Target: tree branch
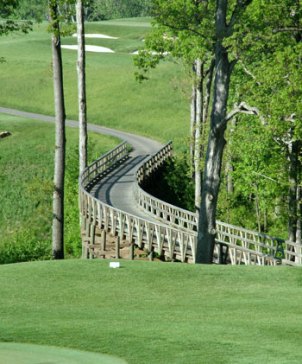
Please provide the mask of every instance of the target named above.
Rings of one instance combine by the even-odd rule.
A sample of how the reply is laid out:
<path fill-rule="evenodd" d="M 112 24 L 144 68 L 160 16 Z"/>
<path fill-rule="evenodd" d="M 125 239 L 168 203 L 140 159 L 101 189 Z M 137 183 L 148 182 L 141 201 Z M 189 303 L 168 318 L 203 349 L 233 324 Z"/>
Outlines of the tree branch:
<path fill-rule="evenodd" d="M 262 123 L 265 123 L 264 119 L 261 115 L 258 108 L 249 106 L 249 105 L 244 102 L 242 102 L 238 105 L 235 105 L 234 109 L 229 113 L 227 115 L 225 119 L 226 123 L 239 113 L 247 114 L 250 115 L 254 115 L 259 116 Z"/>
<path fill-rule="evenodd" d="M 300 32 L 302 30 L 301 27 L 286 27 L 282 28 L 279 28 L 273 29 L 273 33 L 286 32 Z"/>
<path fill-rule="evenodd" d="M 180 26 L 178 27 L 174 25 L 170 24 L 167 22 L 163 22 L 162 25 L 163 25 L 174 30 L 178 31 L 182 31 L 186 30 L 192 32 L 194 34 L 199 35 L 197 36 L 202 36 L 202 34 L 196 30 L 189 27 Z"/>

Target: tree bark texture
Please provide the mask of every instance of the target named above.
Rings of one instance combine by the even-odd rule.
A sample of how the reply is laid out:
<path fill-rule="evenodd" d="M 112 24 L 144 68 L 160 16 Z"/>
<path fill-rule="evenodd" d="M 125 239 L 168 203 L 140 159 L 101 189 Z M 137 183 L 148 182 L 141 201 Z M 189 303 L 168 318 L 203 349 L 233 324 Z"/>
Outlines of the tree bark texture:
<path fill-rule="evenodd" d="M 190 167 L 192 168 L 192 178 L 194 174 L 194 156 L 195 138 L 195 134 L 196 114 L 196 93 L 195 80 L 193 80 L 190 110 L 190 163 L 191 163 Z M 193 65 L 193 74 L 195 74 L 195 70 Z"/>
<path fill-rule="evenodd" d="M 195 126 L 195 136 L 194 140 L 195 144 L 194 149 L 194 165 L 195 187 L 195 209 L 198 214 L 201 201 L 201 183 L 202 179 L 201 174 L 201 158 L 202 154 L 201 139 L 201 130 L 203 127 L 203 92 L 203 65 L 200 59 L 195 60 L 196 84 L 195 86 L 196 90 L 196 110 L 195 117 L 196 115 Z"/>
<path fill-rule="evenodd" d="M 233 67 L 233 63 L 229 61 L 227 51 L 223 45 L 223 40 L 227 33 L 226 20 L 227 2 L 222 0 L 217 0 L 216 23 L 216 38 L 215 61 L 215 70 L 216 72 L 214 84 L 214 88 L 213 103 L 211 115 L 211 121 L 205 165 L 203 176 L 202 195 L 202 200 L 199 214 L 196 259 L 196 263 L 200 263 L 211 264 L 213 260 L 213 253 L 215 241 L 216 229 L 216 212 L 218 197 L 223 153 L 226 142 L 224 136 L 227 124 L 226 118 L 228 94 L 229 92 L 230 78 Z"/>
<path fill-rule="evenodd" d="M 83 5 L 82 0 L 77 0 L 76 7 L 77 29 L 78 56 L 77 63 L 78 85 L 78 96 L 79 118 L 79 175 L 83 172 L 87 165 L 87 139 L 88 141 L 87 132 L 87 114 L 86 91 L 85 54 L 85 39 L 84 16 Z"/>
<path fill-rule="evenodd" d="M 65 164 L 65 146 L 66 142 L 65 137 L 65 110 L 63 84 L 63 80 L 62 59 L 61 50 L 60 31 L 59 24 L 57 20 L 57 6 L 56 2 L 52 1 L 49 4 L 51 20 L 54 21 L 54 28 L 52 38 L 52 55 L 53 69 L 54 91 L 55 121 L 55 144 L 54 177 L 53 208 L 52 237 L 52 253 L 54 259 L 64 259 L 64 186 Z"/>
<path fill-rule="evenodd" d="M 296 199 L 299 195 L 298 186 L 299 167 L 298 150 L 299 150 L 298 146 L 298 142 L 290 142 L 288 146 L 289 173 L 289 179 L 288 202 L 288 240 L 296 243 L 297 232 L 298 212 L 299 200 Z"/>

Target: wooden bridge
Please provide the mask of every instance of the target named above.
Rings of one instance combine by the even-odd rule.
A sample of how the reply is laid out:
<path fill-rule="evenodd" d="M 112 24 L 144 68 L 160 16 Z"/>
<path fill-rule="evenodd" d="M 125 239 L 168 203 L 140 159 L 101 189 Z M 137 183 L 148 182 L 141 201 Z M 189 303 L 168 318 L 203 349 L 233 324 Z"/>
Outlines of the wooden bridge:
<path fill-rule="evenodd" d="M 153 251 L 162 259 L 194 263 L 197 243 L 197 218 L 195 214 L 166 203 L 145 192 L 141 186 L 172 154 L 172 143 L 163 146 L 156 142 L 146 138 L 95 125 L 89 124 L 88 130 L 103 134 L 115 136 L 126 141 L 121 144 L 92 163 L 80 177 L 80 205 L 83 245 L 83 256 L 88 258 L 109 256 L 109 244 L 114 244 L 115 249 L 114 256 L 118 258 L 122 250 L 127 251 L 128 257 L 133 258 L 135 246 L 145 251 L 152 257 Z M 217 221 L 217 228 L 214 263 L 270 265 L 283 264 L 302 265 L 302 246 L 264 234 Z M 55 118 L 49 116 L 0 107 L 0 112 L 53 123 Z M 78 127 L 78 121 L 67 120 L 67 125 L 71 127 Z"/>
<path fill-rule="evenodd" d="M 128 248 L 129 258 L 133 258 L 134 246 L 144 250 L 151 256 L 154 251 L 160 258 L 167 260 L 194 263 L 197 243 L 197 219 L 196 214 L 179 208 L 162 201 L 144 191 L 141 186 L 156 170 L 162 166 L 172 153 L 172 144 L 169 143 L 147 158 L 142 155 L 138 163 L 133 163 L 138 158 L 129 153 L 129 148 L 126 141 L 88 166 L 80 178 L 80 209 L 82 220 L 83 256 L 87 258 L 105 257 L 108 241 L 116 245 L 115 257 L 119 257 L 121 247 Z M 294 265 L 302 265 L 302 249 L 301 245 L 286 241 L 264 234 L 217 221 L 216 226 L 217 230 L 214 259 L 216 263 L 267 265 L 287 264 Z M 128 204 L 123 203 L 123 209 L 110 202 L 115 199 L 107 196 L 117 183 L 120 198 L 126 194 L 128 198 Z M 126 175 L 131 188 L 126 190 L 119 179 Z M 132 164 L 131 174 L 126 167 Z"/>

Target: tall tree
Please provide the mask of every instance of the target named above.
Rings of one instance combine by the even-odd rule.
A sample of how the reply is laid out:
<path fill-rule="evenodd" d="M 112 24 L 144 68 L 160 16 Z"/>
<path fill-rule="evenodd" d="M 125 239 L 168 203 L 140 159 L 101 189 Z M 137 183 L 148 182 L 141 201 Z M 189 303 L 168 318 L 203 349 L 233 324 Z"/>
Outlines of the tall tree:
<path fill-rule="evenodd" d="M 65 130 L 65 108 L 63 82 L 63 73 L 61 47 L 61 37 L 58 4 L 57 0 L 49 0 L 49 13 L 52 35 L 52 57 L 53 69 L 54 91 L 55 121 L 55 155 L 53 203 L 52 241 L 52 253 L 54 259 L 64 259 L 64 187 L 65 165 L 65 147 L 66 143 Z"/>
<path fill-rule="evenodd" d="M 228 121 L 232 119 L 239 112 L 253 113 L 253 110 L 241 103 L 228 113 L 227 112 L 230 83 L 232 72 L 237 61 L 236 57 L 229 55 L 229 48 L 225 43 L 240 31 L 240 26 L 245 10 L 252 0 L 236 0 L 232 1 L 220 0 L 213 1 L 177 0 L 173 1 L 153 0 L 153 8 L 155 19 L 158 24 L 171 30 L 181 43 L 186 45 L 186 54 L 192 54 L 192 49 L 198 56 L 193 59 L 200 59 L 203 64 L 210 64 L 214 58 L 214 72 L 208 74 L 215 75 L 213 85 L 210 89 L 212 96 L 212 105 L 209 135 L 201 192 L 201 203 L 197 208 L 199 212 L 197 252 L 196 263 L 212 263 L 216 231 L 216 213 L 220 181 L 222 160 L 225 143 L 224 136 Z M 206 97 L 207 103 L 210 97 Z"/>
<path fill-rule="evenodd" d="M 195 184 L 194 202 L 195 210 L 198 214 L 201 201 L 202 163 L 205 154 L 206 124 L 209 118 L 210 100 L 212 86 L 214 65 L 212 49 L 204 40 L 209 34 L 207 24 L 211 15 L 209 10 L 205 3 L 189 1 L 165 2 L 158 0 L 154 2 L 153 14 L 156 20 L 156 26 L 150 34 L 145 38 L 145 49 L 134 59 L 136 65 L 142 71 L 136 75 L 139 80 L 147 79 L 146 74 L 150 68 L 153 68 L 169 54 L 183 62 L 190 71 L 188 72 L 192 85 L 190 115 L 190 166 L 192 178 Z"/>
<path fill-rule="evenodd" d="M 256 103 L 272 139 L 276 143 L 283 158 L 282 168 L 288 179 L 287 186 L 288 190 L 287 197 L 288 206 L 285 214 L 288 218 L 288 239 L 292 241 L 301 241 L 301 231 L 300 227 L 301 215 L 300 193 L 301 175 L 301 162 L 302 140 L 301 119 L 302 115 L 301 104 L 301 84 L 300 79 L 301 67 L 302 11 L 300 1 L 296 0 L 277 1 L 264 3 L 259 0 L 254 0 L 253 4 L 247 14 L 247 20 L 244 26 L 244 36 L 237 40 L 236 52 L 242 54 L 242 60 L 241 67 L 246 76 L 240 87 L 240 92 L 244 92 L 247 98 Z"/>
<path fill-rule="evenodd" d="M 77 30 L 78 52 L 77 68 L 78 78 L 78 96 L 79 118 L 79 173 L 81 174 L 87 166 L 87 111 L 86 95 L 85 58 L 85 34 L 84 21 L 83 0 L 77 0 L 76 5 Z"/>

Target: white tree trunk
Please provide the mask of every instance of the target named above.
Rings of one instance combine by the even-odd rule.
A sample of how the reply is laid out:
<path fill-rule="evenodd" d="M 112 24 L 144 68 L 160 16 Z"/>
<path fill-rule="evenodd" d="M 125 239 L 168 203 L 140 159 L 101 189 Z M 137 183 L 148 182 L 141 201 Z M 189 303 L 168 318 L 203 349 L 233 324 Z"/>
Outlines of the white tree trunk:
<path fill-rule="evenodd" d="M 194 143 L 195 141 L 194 154 L 194 159 L 195 193 L 195 209 L 198 214 L 199 210 L 201 201 L 201 180 L 202 182 L 201 173 L 201 132 L 203 121 L 203 72 L 202 70 L 203 66 L 201 60 L 198 58 L 195 62 L 196 76 L 196 110 L 195 117 L 196 115 L 195 128 L 195 136 Z"/>
<path fill-rule="evenodd" d="M 79 118 L 79 173 L 81 174 L 87 166 L 87 121 L 86 91 L 85 58 L 85 39 L 84 20 L 83 5 L 82 0 L 77 0 L 76 5 L 77 31 L 78 53 L 77 65 L 78 83 L 78 96 Z"/>

